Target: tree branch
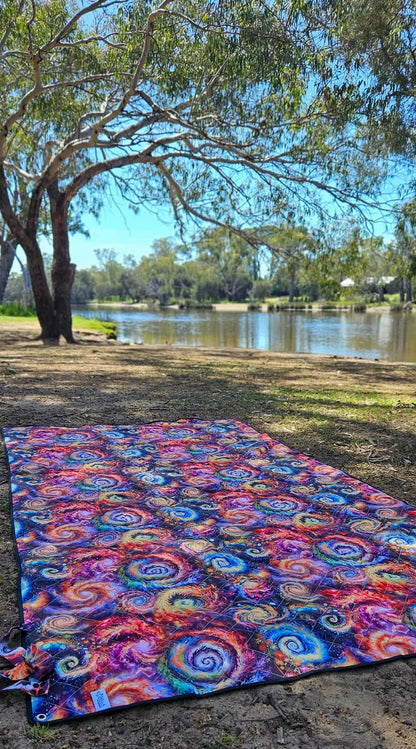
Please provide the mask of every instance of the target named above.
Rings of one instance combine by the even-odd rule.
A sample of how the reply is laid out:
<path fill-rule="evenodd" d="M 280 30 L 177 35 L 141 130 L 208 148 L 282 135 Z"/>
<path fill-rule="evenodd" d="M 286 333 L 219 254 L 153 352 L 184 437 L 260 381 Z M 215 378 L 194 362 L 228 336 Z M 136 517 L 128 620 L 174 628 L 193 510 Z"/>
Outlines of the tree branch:
<path fill-rule="evenodd" d="M 41 60 L 44 54 L 59 45 L 60 43 L 78 23 L 84 16 L 92 12 L 101 8 L 107 8 L 116 5 L 122 5 L 125 0 L 96 0 L 96 1 L 79 10 L 65 25 L 55 37 L 40 48 L 38 53 Z"/>
<path fill-rule="evenodd" d="M 16 213 L 11 204 L 7 188 L 7 181 L 3 166 L 0 161 L 0 210 L 2 215 L 10 230 L 19 243 L 25 246 L 29 238 L 23 225 L 20 221 Z"/>
<path fill-rule="evenodd" d="M 14 27 L 14 21 L 7 26 L 7 27 L 0 41 L 0 54 L 2 57 L 4 48 L 8 38 Z M 20 0 L 17 10 L 17 15 L 21 14 L 25 4 L 25 0 Z"/>

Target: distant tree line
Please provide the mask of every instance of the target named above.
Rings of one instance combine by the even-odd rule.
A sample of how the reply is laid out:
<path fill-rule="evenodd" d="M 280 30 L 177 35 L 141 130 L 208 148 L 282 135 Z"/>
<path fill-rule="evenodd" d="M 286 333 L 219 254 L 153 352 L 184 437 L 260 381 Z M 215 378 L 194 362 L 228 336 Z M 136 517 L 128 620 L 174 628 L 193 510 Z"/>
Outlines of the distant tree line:
<path fill-rule="evenodd" d="M 269 297 L 286 296 L 290 302 L 300 298 L 305 301 L 333 300 L 350 295 L 383 301 L 386 291 L 399 293 L 401 301 L 412 300 L 412 279 L 416 272 L 416 242 L 414 228 L 416 213 L 409 203 L 402 210 L 394 241 L 387 243 L 380 237 L 363 237 L 357 227 L 327 233 L 326 237 L 293 222 L 263 228 L 253 244 L 223 228 L 209 229 L 195 237 L 189 244 L 180 244 L 169 238 L 155 240 L 150 254 L 138 260 L 132 255 L 125 256 L 121 262 L 113 249 L 96 250 L 97 263 L 92 267 L 77 271 L 72 291 L 72 303 L 77 304 L 107 300 L 158 303 L 163 306 L 175 302 L 215 303 L 221 300 L 236 301 L 263 301 Z M 12 274 L 4 296 L 5 301 L 29 302 L 28 275 L 20 272 Z M 52 257 L 44 256 L 45 268 L 50 272 Z M 340 283 L 346 280 L 350 286 L 343 287 Z M 266 245 L 261 246 L 261 235 Z"/>

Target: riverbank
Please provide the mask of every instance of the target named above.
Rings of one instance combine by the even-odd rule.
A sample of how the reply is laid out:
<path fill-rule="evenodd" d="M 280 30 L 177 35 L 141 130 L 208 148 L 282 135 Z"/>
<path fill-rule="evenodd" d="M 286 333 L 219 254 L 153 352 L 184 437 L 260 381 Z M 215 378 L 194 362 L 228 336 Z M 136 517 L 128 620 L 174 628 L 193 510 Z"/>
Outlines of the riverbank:
<path fill-rule="evenodd" d="M 41 334 L 41 329 L 37 317 L 33 316 L 29 317 L 24 317 L 0 315 L 0 342 L 12 344 L 17 344 L 22 342 L 22 340 L 29 341 L 34 339 Z M 73 316 L 73 329 L 74 335 L 77 340 L 86 342 L 93 340 L 102 341 L 116 338 L 116 325 L 111 322 L 101 321 L 94 319 L 88 319 L 78 316 Z"/>
<path fill-rule="evenodd" d="M 3 426 L 44 425 L 80 426 L 95 423 L 122 424 L 196 417 L 204 419 L 234 418 L 243 421 L 299 450 L 354 475 L 414 505 L 416 476 L 416 364 L 394 364 L 309 355 L 288 355 L 246 350 L 126 345 L 99 339 L 76 346 L 47 347 L 29 338 L 26 324 L 12 343 L 5 340 L 0 329 L 0 420 Z M 1 694 L 0 733 L 6 749 L 83 749 L 129 749 L 134 746 L 162 749 L 270 749 L 284 740 L 285 748 L 352 749 L 365 745 L 366 749 L 409 749 L 414 746 L 416 722 L 412 699 L 416 686 L 416 658 L 356 670 L 325 673 L 289 684 L 256 687 L 200 699 L 195 698 L 139 707 L 50 729 L 28 728 L 22 694 L 10 692 Z M 8 489 L 5 453 L 0 454 L 0 617 L 4 631 L 17 621 L 16 574 L 8 509 Z"/>
<path fill-rule="evenodd" d="M 331 354 L 381 360 L 416 362 L 416 315 L 404 313 L 363 314 L 356 311 L 329 310 L 321 312 L 289 310 L 274 312 L 263 312 L 249 311 L 231 306 L 226 312 L 195 309 L 187 310 L 157 307 L 139 310 L 126 306 L 121 308 L 113 307 L 107 308 L 79 309 L 77 313 L 87 316 L 94 316 L 114 321 L 117 325 L 119 340 L 148 345 L 160 345 L 165 344 L 222 348 L 237 348 L 266 350 L 289 353 Z"/>
<path fill-rule="evenodd" d="M 302 303 L 294 303 L 293 307 L 289 306 L 287 302 L 283 303 L 280 309 L 269 310 L 270 303 L 266 302 L 264 303 L 258 303 L 258 311 L 266 312 L 281 311 L 293 311 L 313 313 L 332 312 L 354 311 L 355 305 L 361 308 L 357 311 L 381 313 L 402 311 L 398 310 L 399 305 L 379 304 L 370 304 L 366 305 L 360 304 L 322 304 L 314 303 L 310 304 Z M 124 302 L 90 302 L 85 305 L 86 309 L 102 308 L 125 309 L 148 310 L 160 309 L 159 305 L 151 305 L 140 302 L 136 303 Z M 212 311 L 223 312 L 247 312 L 250 305 L 246 302 L 223 302 L 212 304 Z M 174 310 L 180 310 L 179 304 L 170 304 L 161 309 Z M 416 306 L 403 307 L 403 312 L 412 312 Z M 190 310 L 198 310 L 198 307 L 191 307 Z M 280 304 L 273 301 L 272 305 Z"/>
<path fill-rule="evenodd" d="M 222 349 L 226 348 L 267 350 L 288 353 L 304 353 L 353 357 L 372 360 L 416 362 L 416 315 L 396 314 L 368 315 L 351 312 L 334 312 L 309 314 L 289 311 L 278 313 L 229 312 L 189 311 L 158 308 L 140 311 L 125 307 L 118 308 L 87 310 L 78 310 L 80 317 L 74 316 L 74 333 L 76 340 L 107 338 L 118 338 L 121 342 L 144 345 L 165 345 L 200 346 Z M 10 341 L 16 339 L 16 331 L 20 324 L 25 328 L 30 339 L 30 326 L 33 326 L 33 337 L 40 332 L 36 318 L 21 318 L 0 316 L 0 329 L 7 333 Z M 102 321 L 93 318 L 102 317 Z"/>

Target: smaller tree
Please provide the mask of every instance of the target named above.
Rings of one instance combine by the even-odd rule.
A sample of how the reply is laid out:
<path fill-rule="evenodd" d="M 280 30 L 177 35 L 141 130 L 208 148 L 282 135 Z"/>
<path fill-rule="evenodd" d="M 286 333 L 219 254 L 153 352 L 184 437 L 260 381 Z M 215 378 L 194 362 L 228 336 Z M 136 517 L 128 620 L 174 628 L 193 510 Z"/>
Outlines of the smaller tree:
<path fill-rule="evenodd" d="M 402 206 L 398 214 L 395 236 L 395 243 L 389 246 L 390 259 L 399 278 L 400 300 L 410 302 L 412 301 L 412 279 L 416 272 L 416 201 L 409 201 Z"/>
<path fill-rule="evenodd" d="M 254 281 L 251 293 L 252 296 L 255 300 L 264 302 L 267 297 L 271 295 L 272 283 L 267 280 L 258 279 Z"/>
<path fill-rule="evenodd" d="M 320 295 L 327 299 L 335 299 L 339 297 L 342 291 L 341 282 L 348 278 L 353 280 L 354 284 L 351 288 L 351 293 L 377 294 L 380 301 L 384 300 L 386 278 L 391 272 L 391 265 L 383 238 L 375 236 L 369 237 L 363 236 L 358 226 L 338 226 L 333 228 L 321 239 L 319 251 L 312 260 L 308 272 L 309 277 L 318 282 Z"/>
<path fill-rule="evenodd" d="M 174 296 L 175 290 L 174 281 L 177 268 L 177 250 L 173 241 L 167 238 L 163 238 L 155 241 L 152 246 L 153 252 L 142 260 L 138 267 L 142 278 L 146 284 L 151 298 L 158 300 L 161 306 L 168 304 Z"/>
<path fill-rule="evenodd" d="M 274 274 L 287 276 L 288 280 L 289 302 L 293 302 L 295 295 L 297 279 L 300 272 L 316 251 L 317 247 L 317 241 L 304 225 L 296 225 L 293 221 L 289 220 L 285 223 L 277 227 L 270 226 L 265 228 L 262 233 L 267 244 L 273 255 L 274 263 L 272 264 Z"/>
<path fill-rule="evenodd" d="M 361 279 L 361 287 L 365 293 L 378 294 L 378 301 L 385 302 L 385 295 L 386 278 L 389 273 L 389 259 L 386 246 L 382 237 L 377 236 L 362 239 L 361 244 L 361 261 L 359 274 Z"/>
<path fill-rule="evenodd" d="M 72 289 L 72 302 L 75 304 L 85 304 L 93 299 L 96 294 L 94 284 L 94 278 L 90 269 L 82 269 L 77 271 Z"/>
<path fill-rule="evenodd" d="M 136 267 L 124 271 L 121 277 L 121 282 L 123 290 L 123 298 L 130 298 L 134 303 L 141 302 L 150 297 L 150 291 L 147 283 L 144 279 L 140 267 L 136 265 Z"/>
<path fill-rule="evenodd" d="M 192 273 L 191 269 L 187 263 L 177 265 L 173 281 L 174 289 L 174 295 L 177 300 L 184 300 L 192 298 L 195 284 L 195 278 Z"/>
<path fill-rule="evenodd" d="M 4 224 L 0 224 L 0 304 L 3 303 L 6 288 L 15 256 L 16 250 L 18 244 L 16 240 Z"/>
<path fill-rule="evenodd" d="M 117 260 L 117 253 L 112 249 L 105 248 L 95 250 L 99 265 L 95 270 L 95 291 L 98 299 L 103 300 L 115 297 L 119 298 L 123 298 L 123 276 L 125 272 L 124 266 Z"/>
<path fill-rule="evenodd" d="M 218 292 L 229 301 L 244 301 L 251 291 L 253 280 L 257 273 L 257 263 L 256 259 L 258 250 L 253 239 L 253 246 L 249 242 L 250 233 L 245 237 L 237 235 L 227 228 L 219 227 L 213 229 L 208 229 L 197 238 L 194 244 L 201 267 L 205 266 L 210 275 L 216 276 Z"/>
<path fill-rule="evenodd" d="M 218 302 L 221 295 L 219 280 L 214 274 L 203 273 L 200 278 L 197 284 L 196 291 L 196 298 L 198 302 Z"/>

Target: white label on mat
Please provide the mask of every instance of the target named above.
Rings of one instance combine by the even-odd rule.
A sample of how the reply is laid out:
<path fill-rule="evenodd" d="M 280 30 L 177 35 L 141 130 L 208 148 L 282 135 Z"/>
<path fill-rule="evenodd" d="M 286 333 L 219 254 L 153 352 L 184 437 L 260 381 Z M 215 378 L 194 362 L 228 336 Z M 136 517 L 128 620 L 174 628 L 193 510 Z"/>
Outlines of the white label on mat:
<path fill-rule="evenodd" d="M 90 692 L 96 711 L 100 711 L 111 707 L 109 700 L 106 693 L 105 689 L 101 689 Z"/>

